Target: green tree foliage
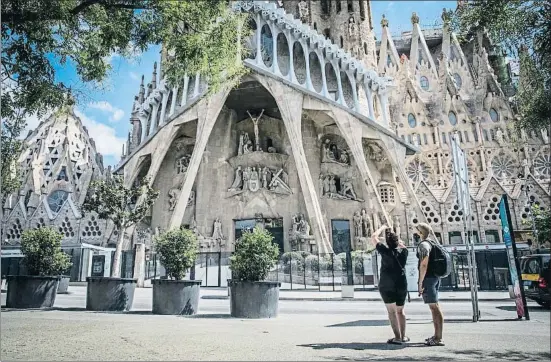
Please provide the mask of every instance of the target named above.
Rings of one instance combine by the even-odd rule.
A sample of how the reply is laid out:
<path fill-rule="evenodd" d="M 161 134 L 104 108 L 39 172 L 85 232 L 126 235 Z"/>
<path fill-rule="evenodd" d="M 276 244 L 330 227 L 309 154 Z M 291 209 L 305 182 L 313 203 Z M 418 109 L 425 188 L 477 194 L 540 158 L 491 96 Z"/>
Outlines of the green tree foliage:
<path fill-rule="evenodd" d="M 112 67 L 107 60 L 114 53 L 126 56 L 145 50 L 151 45 L 163 44 L 163 71 L 171 82 L 181 80 L 184 75 L 200 73 L 209 82 L 209 91 L 216 91 L 224 84 L 233 85 L 245 71 L 243 64 L 237 60 L 245 56 L 242 45 L 249 31 L 246 25 L 247 15 L 231 11 L 227 1 L 213 0 L 180 0 L 176 1 L 158 0 L 3 0 L 1 8 L 1 24 L 2 46 L 1 59 L 2 93 L 1 97 L 2 139 L 2 189 L 4 195 L 17 187 L 15 170 L 9 171 L 20 151 L 19 137 L 29 115 L 36 114 L 39 118 L 49 110 L 60 106 L 73 95 L 78 99 L 84 93 L 75 90 L 75 85 L 65 84 L 56 79 L 56 67 L 75 66 L 79 81 L 96 86 L 105 80 Z"/>
<path fill-rule="evenodd" d="M 155 250 L 159 255 L 161 264 L 164 266 L 169 277 L 176 280 L 184 280 L 187 270 L 194 266 L 197 255 L 197 240 L 195 234 L 191 231 L 187 229 L 174 229 L 166 232 L 155 238 Z"/>
<path fill-rule="evenodd" d="M 198 72 L 206 77 L 214 88 L 225 80 L 239 76 L 244 71 L 241 62 L 237 62 L 240 49 L 237 39 L 244 39 L 241 34 L 246 15 L 232 11 L 227 2 L 218 0 L 182 0 L 176 1 L 154 0 L 3 0 L 2 5 L 2 78 L 14 84 L 12 92 L 2 95 L 2 119 L 13 119 L 18 109 L 23 109 L 28 113 L 42 113 L 49 109 L 59 106 L 71 88 L 55 79 L 55 66 L 74 65 L 81 80 L 85 82 L 101 82 L 109 73 L 111 66 L 106 59 L 114 52 L 126 57 L 136 51 L 145 51 L 151 44 L 163 44 L 164 49 L 170 50 L 163 68 L 171 80 L 181 79 L 185 73 L 194 74 Z"/>
<path fill-rule="evenodd" d="M 532 206 L 532 213 L 538 237 L 538 245 L 541 247 L 545 245 L 545 243 L 551 243 L 551 209 L 542 209 L 537 205 Z M 529 227 L 532 227 L 532 220 L 524 220 L 524 224 Z"/>
<path fill-rule="evenodd" d="M 278 261 L 279 255 L 279 249 L 277 244 L 273 243 L 273 237 L 270 232 L 259 227 L 255 227 L 252 232 L 248 231 L 244 232 L 242 236 L 236 243 L 234 254 L 230 258 L 230 267 L 232 274 L 234 280 L 247 281 L 251 282 L 264 280 L 268 275 L 270 269 L 274 267 Z"/>
<path fill-rule="evenodd" d="M 124 231 L 129 227 L 137 223 L 143 219 L 154 203 L 158 196 L 158 192 L 151 187 L 147 179 L 142 180 L 141 186 L 136 186 L 126 187 L 122 176 L 114 175 L 108 179 L 92 181 L 83 206 L 83 211 L 88 212 L 95 212 L 101 220 L 109 220 L 113 222 L 119 234 L 113 264 L 113 277 L 120 277 L 120 261 L 124 237 Z"/>
<path fill-rule="evenodd" d="M 551 58 L 551 2 L 547 1 L 517 0 L 479 0 L 465 2 L 457 8 L 454 21 L 456 29 L 468 38 L 474 36 L 476 30 L 486 29 L 491 39 L 497 44 L 503 45 L 509 54 L 519 57 L 521 70 L 519 91 L 516 96 L 516 104 L 521 116 L 518 127 L 538 131 L 551 126 Z"/>
<path fill-rule="evenodd" d="M 47 227 L 23 231 L 21 238 L 21 251 L 24 255 L 23 262 L 29 275 L 52 276 L 56 276 L 65 273 L 71 267 L 70 256 L 61 251 L 61 241 L 63 237 L 59 232 Z"/>

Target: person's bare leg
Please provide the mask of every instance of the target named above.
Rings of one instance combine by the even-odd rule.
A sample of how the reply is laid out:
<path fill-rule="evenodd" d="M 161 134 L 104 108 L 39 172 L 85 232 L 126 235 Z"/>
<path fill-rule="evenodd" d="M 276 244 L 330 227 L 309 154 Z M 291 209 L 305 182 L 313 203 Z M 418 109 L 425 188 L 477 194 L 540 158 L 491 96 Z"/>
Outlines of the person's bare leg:
<path fill-rule="evenodd" d="M 428 305 L 430 309 L 431 310 L 435 332 L 434 337 L 436 341 L 441 341 L 442 339 L 443 327 L 444 319 L 443 314 L 440 308 L 438 303 L 432 303 Z"/>
<path fill-rule="evenodd" d="M 390 304 L 385 304 L 385 305 L 387 309 L 388 315 L 392 330 L 396 339 L 401 341 L 400 325 L 399 324 L 396 311 L 396 306 L 395 302 Z"/>
<path fill-rule="evenodd" d="M 404 313 L 404 306 L 397 306 L 396 308 L 396 312 L 401 334 L 401 340 L 404 340 L 406 337 L 406 317 Z"/>

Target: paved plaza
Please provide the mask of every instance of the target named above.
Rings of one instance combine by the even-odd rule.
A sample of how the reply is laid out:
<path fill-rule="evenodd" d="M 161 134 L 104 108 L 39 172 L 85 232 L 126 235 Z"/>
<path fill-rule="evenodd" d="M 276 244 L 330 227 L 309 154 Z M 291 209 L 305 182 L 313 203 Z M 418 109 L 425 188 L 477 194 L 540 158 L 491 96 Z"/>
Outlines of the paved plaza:
<path fill-rule="evenodd" d="M 442 303 L 446 321 L 444 333 L 446 347 L 425 347 L 420 343 L 433 332 L 427 307 L 416 301 L 406 306 L 408 321 L 408 334 L 413 341 L 405 346 L 391 346 L 384 343 L 391 335 L 382 302 L 373 301 L 343 301 L 280 300 L 280 317 L 270 320 L 244 320 L 229 318 L 229 300 L 201 298 L 199 315 L 192 317 L 158 316 L 151 314 L 151 289 L 137 289 L 133 311 L 126 313 L 97 313 L 85 311 L 85 287 L 71 287 L 71 294 L 58 296 L 54 309 L 42 311 L 36 310 L 21 311 L 3 308 L 1 316 L 1 360 L 332 360 L 471 360 L 479 358 L 501 360 L 550 360 L 550 312 L 530 303 L 531 321 L 517 321 L 513 302 L 509 300 L 480 302 L 482 322 L 471 323 L 471 306 L 470 302 L 452 301 Z M 222 291 L 203 290 L 203 296 L 221 295 Z M 2 293 L 2 306 L 6 302 Z"/>

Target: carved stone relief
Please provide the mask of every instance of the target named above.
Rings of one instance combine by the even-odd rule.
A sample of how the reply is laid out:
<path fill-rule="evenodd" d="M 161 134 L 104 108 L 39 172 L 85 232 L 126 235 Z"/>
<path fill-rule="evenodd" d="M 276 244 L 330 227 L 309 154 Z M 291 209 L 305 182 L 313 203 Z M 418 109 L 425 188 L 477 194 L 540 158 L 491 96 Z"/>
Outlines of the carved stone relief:
<path fill-rule="evenodd" d="M 340 200 L 352 200 L 362 202 L 365 200 L 358 198 L 353 186 L 351 179 L 346 177 L 341 177 L 334 175 L 329 175 L 320 175 L 319 181 L 322 192 L 322 196 L 328 198 Z"/>
<path fill-rule="evenodd" d="M 289 233 L 289 239 L 291 243 L 292 250 L 308 251 L 307 243 L 314 243 L 314 236 L 310 234 L 310 226 L 303 214 L 295 214 L 292 219 L 293 223 Z"/>
<path fill-rule="evenodd" d="M 350 158 L 349 151 L 344 149 L 340 149 L 335 143 L 332 143 L 330 139 L 325 139 L 323 146 L 322 153 L 322 158 L 321 163 L 337 163 L 343 165 L 350 165 Z"/>
<path fill-rule="evenodd" d="M 371 235 L 373 231 L 373 225 L 372 218 L 365 208 L 360 211 L 356 211 L 353 217 L 354 233 L 354 237 L 356 249 L 364 249 L 368 244 L 368 239 Z"/>
<path fill-rule="evenodd" d="M 234 178 L 231 187 L 227 190 L 235 195 L 245 191 L 256 192 L 263 189 L 274 193 L 288 195 L 293 193 L 289 185 L 289 175 L 281 168 L 277 169 L 264 166 L 252 166 L 245 167 L 239 166 L 235 169 Z"/>

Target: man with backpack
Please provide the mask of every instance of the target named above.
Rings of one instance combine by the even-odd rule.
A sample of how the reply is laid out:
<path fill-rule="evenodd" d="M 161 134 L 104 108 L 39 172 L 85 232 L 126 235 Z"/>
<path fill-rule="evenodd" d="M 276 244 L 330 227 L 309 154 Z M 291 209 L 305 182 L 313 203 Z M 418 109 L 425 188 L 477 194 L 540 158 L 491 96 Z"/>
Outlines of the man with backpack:
<path fill-rule="evenodd" d="M 433 336 L 425 339 L 425 345 L 430 346 L 443 346 L 442 335 L 444 319 L 443 314 L 440 308 L 438 298 L 438 293 L 440 285 L 440 279 L 448 276 L 451 271 L 451 257 L 447 251 L 435 240 L 431 240 L 434 234 L 431 227 L 425 223 L 421 223 L 417 225 L 417 232 L 419 233 L 421 242 L 418 246 L 417 255 L 419 260 L 418 267 L 419 271 L 418 290 L 419 295 L 422 295 L 424 303 L 429 305 L 431 311 L 435 332 Z"/>

